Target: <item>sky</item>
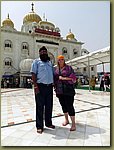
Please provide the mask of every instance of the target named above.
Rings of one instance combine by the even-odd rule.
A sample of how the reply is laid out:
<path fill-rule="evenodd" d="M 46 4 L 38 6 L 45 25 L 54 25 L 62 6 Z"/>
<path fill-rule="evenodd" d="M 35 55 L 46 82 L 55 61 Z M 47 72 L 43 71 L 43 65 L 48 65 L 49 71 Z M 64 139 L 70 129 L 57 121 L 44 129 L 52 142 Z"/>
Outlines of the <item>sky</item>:
<path fill-rule="evenodd" d="M 47 21 L 52 22 L 55 26 L 60 28 L 61 34 L 62 37 L 65 38 L 69 31 L 70 28 L 72 30 L 70 31 L 74 34 L 77 41 L 84 42 L 82 48 L 84 48 L 91 52 L 96 50 L 101 49 L 110 45 L 110 1 L 2 1 L 1 4 L 1 22 L 7 18 L 9 12 L 9 16 L 10 18 L 14 23 L 14 27 L 18 30 L 20 31 L 23 23 L 23 20 L 24 16 L 30 12 L 32 7 L 31 4 L 34 3 L 34 10 L 36 14 L 37 14 L 43 19 L 44 13 L 47 20 Z"/>

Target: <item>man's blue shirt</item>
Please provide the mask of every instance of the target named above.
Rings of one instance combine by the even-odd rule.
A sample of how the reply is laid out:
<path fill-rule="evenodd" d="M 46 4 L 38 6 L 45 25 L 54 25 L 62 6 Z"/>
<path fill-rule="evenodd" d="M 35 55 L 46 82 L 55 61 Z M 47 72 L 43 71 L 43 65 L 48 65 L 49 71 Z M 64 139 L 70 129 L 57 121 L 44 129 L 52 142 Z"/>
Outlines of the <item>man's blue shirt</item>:
<path fill-rule="evenodd" d="M 39 59 L 35 59 L 32 64 L 31 69 L 31 71 L 29 72 L 36 74 L 37 78 L 37 83 L 49 84 L 53 83 L 53 70 L 52 63 L 50 61 L 44 62 Z"/>

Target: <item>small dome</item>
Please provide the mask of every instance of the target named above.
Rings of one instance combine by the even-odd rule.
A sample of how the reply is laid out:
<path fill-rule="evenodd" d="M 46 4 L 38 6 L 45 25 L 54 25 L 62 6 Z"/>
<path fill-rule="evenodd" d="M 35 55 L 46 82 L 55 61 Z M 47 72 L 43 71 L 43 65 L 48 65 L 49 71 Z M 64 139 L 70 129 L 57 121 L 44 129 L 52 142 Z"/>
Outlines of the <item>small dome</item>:
<path fill-rule="evenodd" d="M 33 9 L 34 4 L 32 2 L 31 6 L 32 4 L 32 12 L 31 12 L 25 16 L 23 20 L 23 24 L 26 23 L 34 22 L 38 23 L 40 23 L 38 22 L 42 20 L 39 15 L 37 15 L 34 11 L 34 7 Z"/>
<path fill-rule="evenodd" d="M 13 28 L 14 28 L 14 24 L 9 17 L 9 13 L 8 15 L 8 19 L 7 17 L 2 23 L 2 26 L 5 27 L 5 26 L 9 26 Z"/>
<path fill-rule="evenodd" d="M 71 29 L 70 29 L 68 34 L 66 36 L 67 41 L 68 40 L 73 40 L 71 39 L 75 40 L 75 36 L 74 35 L 71 31 Z"/>
<path fill-rule="evenodd" d="M 25 59 L 21 61 L 19 65 L 19 66 L 21 70 L 22 71 L 26 71 L 30 72 L 31 67 L 33 60 L 34 59 Z"/>
<path fill-rule="evenodd" d="M 74 39 L 75 37 L 73 33 L 68 33 L 66 37 L 66 39 Z"/>

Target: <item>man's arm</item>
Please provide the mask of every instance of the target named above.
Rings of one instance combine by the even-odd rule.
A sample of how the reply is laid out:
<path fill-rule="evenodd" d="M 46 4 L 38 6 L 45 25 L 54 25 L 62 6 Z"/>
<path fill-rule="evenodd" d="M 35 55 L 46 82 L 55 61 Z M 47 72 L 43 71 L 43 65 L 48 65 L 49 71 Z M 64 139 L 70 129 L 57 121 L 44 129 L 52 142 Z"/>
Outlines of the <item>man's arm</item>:
<path fill-rule="evenodd" d="M 35 94 L 39 93 L 39 90 L 37 82 L 37 78 L 36 74 L 32 73 L 32 79 L 33 81 Z"/>

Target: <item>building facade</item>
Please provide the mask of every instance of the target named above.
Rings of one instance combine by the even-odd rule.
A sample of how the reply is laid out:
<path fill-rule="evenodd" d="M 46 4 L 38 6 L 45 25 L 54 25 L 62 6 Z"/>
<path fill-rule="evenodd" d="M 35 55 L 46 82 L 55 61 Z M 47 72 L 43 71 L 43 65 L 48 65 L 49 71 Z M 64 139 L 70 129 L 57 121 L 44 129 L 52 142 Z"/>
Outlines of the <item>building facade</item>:
<path fill-rule="evenodd" d="M 65 39 L 61 36 L 59 27 L 57 27 L 52 23 L 48 21 L 44 18 L 44 20 L 42 20 L 40 16 L 34 12 L 34 8 L 32 3 L 32 11 L 27 14 L 23 19 L 23 23 L 21 29 L 21 31 L 17 31 L 14 27 L 14 22 L 10 19 L 9 15 L 9 13 L 7 18 L 2 22 L 1 31 L 1 55 L 2 77 L 2 82 L 5 80 L 10 83 L 9 87 L 15 87 L 17 82 L 19 87 L 26 87 L 27 81 L 27 80 L 31 78 L 30 70 L 31 66 L 33 60 L 39 57 L 39 53 L 38 52 L 40 48 L 40 47 L 44 46 L 48 49 L 48 53 L 53 64 L 54 65 L 56 64 L 56 60 L 57 56 L 61 54 L 65 56 L 65 61 L 75 58 L 89 53 L 86 49 L 82 49 L 83 42 L 80 42 L 76 39 L 74 34 L 70 30 Z M 80 69 L 79 70 L 80 72 L 85 73 L 86 77 L 88 75 L 88 71 L 86 70 Z M 93 74 L 96 74 L 96 69 L 93 65 Z"/>

